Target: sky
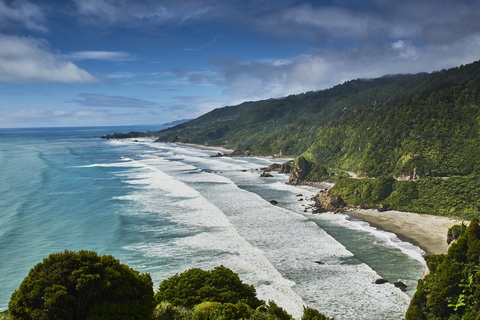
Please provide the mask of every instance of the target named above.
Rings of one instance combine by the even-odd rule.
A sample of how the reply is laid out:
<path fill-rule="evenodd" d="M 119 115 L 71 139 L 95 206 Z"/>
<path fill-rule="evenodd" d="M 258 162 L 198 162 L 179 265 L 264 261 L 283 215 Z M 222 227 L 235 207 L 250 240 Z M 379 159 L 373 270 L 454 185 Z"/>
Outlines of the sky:
<path fill-rule="evenodd" d="M 480 0 L 341 0 L 319 1 L 269 0 L 258 1 L 238 0 L 0 0 L 0 128 L 92 126 L 156 124 L 197 117 L 215 108 L 252 101 L 326 89 L 352 79 L 381 77 L 388 74 L 430 72 L 470 63 L 480 59 Z"/>

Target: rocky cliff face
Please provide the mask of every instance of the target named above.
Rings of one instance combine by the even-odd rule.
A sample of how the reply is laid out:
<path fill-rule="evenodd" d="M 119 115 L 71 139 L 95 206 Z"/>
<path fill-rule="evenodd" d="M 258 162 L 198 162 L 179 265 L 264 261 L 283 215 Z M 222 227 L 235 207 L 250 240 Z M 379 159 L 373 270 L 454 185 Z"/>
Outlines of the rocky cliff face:
<path fill-rule="evenodd" d="M 332 212 L 343 212 L 352 207 L 344 202 L 340 197 L 336 197 L 329 195 L 328 190 L 323 190 L 316 195 L 313 199 L 315 203 L 313 213 Z"/>
<path fill-rule="evenodd" d="M 292 172 L 292 168 L 289 164 L 288 162 L 283 164 L 278 164 L 276 163 L 269 166 L 268 167 L 260 168 L 261 171 L 268 172 L 275 171 L 279 173 L 290 173 Z"/>
<path fill-rule="evenodd" d="M 305 166 L 301 166 L 300 167 L 299 162 L 296 162 L 293 169 L 290 174 L 288 184 L 293 185 L 298 185 L 305 184 L 305 178 L 307 173 L 307 169 Z"/>

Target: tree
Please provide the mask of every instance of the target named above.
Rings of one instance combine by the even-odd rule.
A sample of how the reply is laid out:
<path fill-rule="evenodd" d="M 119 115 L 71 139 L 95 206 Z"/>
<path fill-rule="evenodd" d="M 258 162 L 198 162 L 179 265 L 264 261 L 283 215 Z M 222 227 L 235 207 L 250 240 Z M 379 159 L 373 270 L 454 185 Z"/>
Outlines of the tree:
<path fill-rule="evenodd" d="M 153 310 L 153 284 L 149 274 L 142 274 L 121 263 L 113 257 L 108 255 L 99 256 L 95 251 L 83 251 L 75 252 L 67 251 L 52 254 L 32 268 L 17 290 L 13 293 L 9 305 L 9 310 L 12 319 L 69 319 L 73 320 L 82 319 L 149 319 Z"/>
<path fill-rule="evenodd" d="M 256 298 L 256 290 L 252 285 L 244 284 L 240 279 L 237 274 L 223 266 L 219 266 L 210 271 L 206 271 L 196 268 L 185 271 L 161 282 L 158 291 L 155 296 L 156 303 L 167 301 L 176 306 L 183 306 L 187 308 L 191 308 L 205 301 L 228 303 L 235 303 L 242 301 L 254 309 L 262 305 L 264 302 Z"/>

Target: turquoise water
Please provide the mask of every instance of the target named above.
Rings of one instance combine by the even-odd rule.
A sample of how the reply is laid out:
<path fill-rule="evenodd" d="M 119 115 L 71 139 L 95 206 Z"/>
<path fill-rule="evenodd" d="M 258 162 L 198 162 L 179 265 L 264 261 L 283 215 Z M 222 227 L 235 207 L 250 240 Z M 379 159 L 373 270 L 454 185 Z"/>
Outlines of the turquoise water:
<path fill-rule="evenodd" d="M 314 215 L 303 210 L 310 202 L 297 200 L 311 198 L 319 189 L 286 185 L 287 176 L 275 174 L 273 178 L 259 178 L 259 168 L 271 164 L 271 160 L 255 158 L 210 158 L 212 152 L 169 144 L 153 143 L 151 139 L 119 141 L 97 139 L 100 135 L 116 132 L 158 130 L 160 127 L 25 129 L 0 129 L 0 253 L 2 260 L 0 267 L 0 310 L 6 309 L 11 295 L 34 265 L 53 252 L 84 249 L 112 255 L 137 270 L 150 273 L 156 288 L 161 280 L 193 267 L 209 269 L 222 264 L 238 272 L 243 280 L 254 285 L 261 299 L 275 301 L 295 316 L 300 317 L 304 305 L 312 306 L 337 319 L 401 319 L 424 268 L 420 249 L 397 239 L 394 235 L 379 231 L 360 221 L 352 220 L 345 215 L 324 214 Z M 381 276 L 393 282 L 400 279 L 409 285 L 409 291 L 404 293 L 389 284 L 379 286 L 372 283 Z M 273 198 L 280 203 L 275 207 L 268 202 Z"/>

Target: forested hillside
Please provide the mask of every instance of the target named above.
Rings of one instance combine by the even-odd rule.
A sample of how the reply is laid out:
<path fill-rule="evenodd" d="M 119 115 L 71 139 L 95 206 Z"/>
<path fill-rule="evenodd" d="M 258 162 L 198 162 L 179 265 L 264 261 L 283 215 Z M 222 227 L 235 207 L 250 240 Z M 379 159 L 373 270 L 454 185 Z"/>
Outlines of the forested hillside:
<path fill-rule="evenodd" d="M 285 155 L 297 156 L 304 152 L 313 141 L 320 130 L 332 121 L 341 117 L 344 109 L 353 109 L 375 101 L 387 101 L 394 97 L 403 96 L 411 92 L 416 92 L 419 87 L 428 86 L 425 82 L 426 73 L 425 74 L 407 75 L 388 76 L 376 79 L 362 79 L 349 81 L 328 90 L 292 95 L 284 98 L 245 103 L 235 107 L 227 107 L 214 110 L 190 122 L 158 132 L 160 142 L 186 142 L 219 146 L 223 146 L 234 149 L 240 153 L 247 152 L 257 154 L 273 154 L 281 152 Z"/>
<path fill-rule="evenodd" d="M 217 109 L 192 121 L 158 132 L 158 141 L 171 142 L 177 141 L 228 147 L 236 150 L 237 155 L 247 153 L 260 155 L 275 154 L 298 156 L 302 154 L 309 160 L 332 167 L 361 172 L 369 176 L 393 173 L 397 175 L 412 174 L 414 167 L 421 176 L 445 176 L 470 174 L 479 168 L 474 157 L 477 139 L 478 96 L 480 61 L 472 64 L 429 74 L 386 76 L 381 78 L 353 80 L 326 90 L 289 96 L 285 98 L 246 103 L 238 106 Z"/>
<path fill-rule="evenodd" d="M 235 154 L 271 155 L 278 154 L 295 157 L 303 155 L 307 160 L 321 164 L 329 168 L 353 171 L 368 177 L 392 174 L 396 177 L 416 175 L 420 177 L 446 177 L 476 174 L 480 172 L 480 160 L 476 155 L 480 154 L 480 61 L 468 65 L 428 74 L 386 76 L 381 78 L 352 80 L 327 90 L 294 95 L 279 99 L 264 100 L 216 109 L 198 118 L 161 131 L 147 134 L 159 137 L 158 142 L 184 142 L 228 147 L 235 150 Z M 112 138 L 139 137 L 139 132 L 127 134 L 117 134 L 105 137 Z"/>

